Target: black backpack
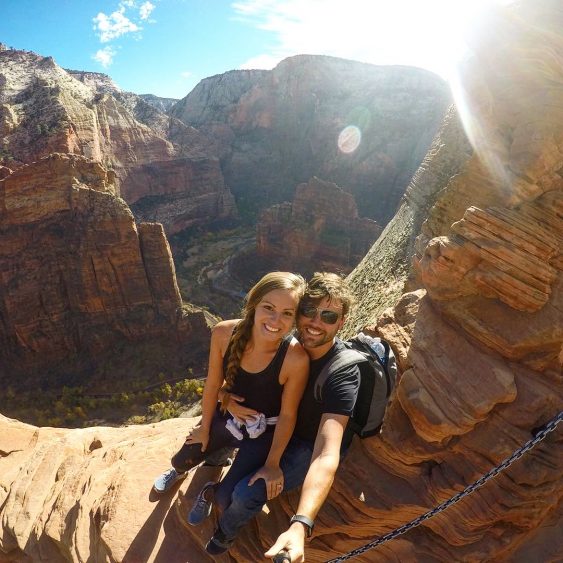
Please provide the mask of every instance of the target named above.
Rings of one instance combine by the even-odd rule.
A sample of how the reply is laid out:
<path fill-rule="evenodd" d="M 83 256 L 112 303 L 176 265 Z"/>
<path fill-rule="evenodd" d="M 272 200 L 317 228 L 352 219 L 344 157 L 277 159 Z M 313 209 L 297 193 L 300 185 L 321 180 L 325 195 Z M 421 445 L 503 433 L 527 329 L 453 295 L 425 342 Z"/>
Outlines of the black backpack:
<path fill-rule="evenodd" d="M 325 366 L 315 381 L 314 396 L 317 401 L 322 400 L 322 388 L 330 375 L 340 369 L 357 363 L 360 370 L 360 386 L 351 424 L 352 430 L 362 438 L 375 435 L 379 432 L 390 394 L 396 383 L 397 371 L 396 359 L 387 341 L 360 333 L 347 341 L 342 341 L 346 348 L 336 355 Z"/>

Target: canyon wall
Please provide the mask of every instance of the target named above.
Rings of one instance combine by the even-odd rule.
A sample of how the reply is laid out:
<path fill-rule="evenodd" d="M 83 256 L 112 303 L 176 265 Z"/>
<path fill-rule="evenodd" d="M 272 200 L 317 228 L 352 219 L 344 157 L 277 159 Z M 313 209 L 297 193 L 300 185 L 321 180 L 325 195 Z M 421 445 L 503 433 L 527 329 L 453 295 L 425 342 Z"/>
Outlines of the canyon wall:
<path fill-rule="evenodd" d="M 276 269 L 295 269 L 307 277 L 315 270 L 338 271 L 346 275 L 359 263 L 381 232 L 379 225 L 371 219 L 359 217 L 354 197 L 335 184 L 312 178 L 308 183 L 297 186 L 293 201 L 275 205 L 261 213 L 257 226 L 257 253 Z"/>
<path fill-rule="evenodd" d="M 449 89 L 441 79 L 428 71 L 406 67 L 382 67 L 324 56 L 301 55 L 285 59 L 272 71 L 234 71 L 202 80 L 188 96 L 171 108 L 170 114 L 215 139 L 226 181 L 235 195 L 242 213 L 257 213 L 264 207 L 293 199 L 295 187 L 314 176 L 337 184 L 354 195 L 362 216 L 369 217 L 385 225 L 394 214 L 407 185 L 423 158 L 451 100 Z"/>
<path fill-rule="evenodd" d="M 56 152 L 81 155 L 90 158 L 115 172 L 117 191 L 129 204 L 140 202 L 139 221 L 163 221 L 166 232 L 170 234 L 194 224 L 228 216 L 235 210 L 233 198 L 225 184 L 214 149 L 214 142 L 195 130 L 168 116 L 136 95 L 121 91 L 106 74 L 62 70 L 51 57 L 42 57 L 30 52 L 3 49 L 0 54 L 0 162 L 13 170 Z M 152 182 L 146 187 L 147 168 L 151 170 Z"/>
<path fill-rule="evenodd" d="M 17 374 L 33 375 L 57 369 L 69 371 L 73 365 L 77 373 L 93 366 L 100 355 L 119 339 L 131 342 L 160 338 L 185 341 L 188 335 L 204 348 L 208 335 L 205 320 L 194 314 L 189 322 L 183 311 L 170 249 L 161 225 L 148 223 L 136 224 L 128 205 L 116 195 L 115 175 L 97 163 L 80 156 L 54 154 L 13 172 L 6 169 L 0 182 L 0 373 L 3 381 L 17 382 Z"/>

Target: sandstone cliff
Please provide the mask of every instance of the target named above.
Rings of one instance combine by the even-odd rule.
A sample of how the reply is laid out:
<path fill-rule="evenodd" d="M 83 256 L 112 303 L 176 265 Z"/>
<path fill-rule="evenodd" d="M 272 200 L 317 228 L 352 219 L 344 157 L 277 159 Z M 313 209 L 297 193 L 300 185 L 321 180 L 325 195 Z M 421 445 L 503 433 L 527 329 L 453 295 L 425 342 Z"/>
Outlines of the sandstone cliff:
<path fill-rule="evenodd" d="M 455 112 L 450 114 L 407 192 L 398 214 L 350 278 L 360 298 L 360 306 L 346 328 L 347 334 L 366 324 L 392 342 L 403 372 L 379 437 L 355 442 L 340 470 L 328 500 L 318 516 L 315 534 L 307 549 L 307 561 L 324 561 L 409 521 L 455 494 L 493 467 L 531 437 L 533 431 L 563 409 L 562 350 L 562 191 L 563 142 L 561 9 L 555 0 L 516 1 L 499 9 L 473 45 L 475 53 L 463 69 L 464 98 L 457 101 L 470 144 L 461 131 Z M 151 504 L 150 484 L 182 439 L 186 429 L 183 420 L 127 429 L 89 429 L 77 431 L 34 428 L 4 418 L 0 420 L 0 547 L 8 561 L 83 561 L 93 557 L 109 561 L 206 561 L 201 546 L 213 527 L 209 521 L 202 529 L 182 527 L 181 519 L 200 484 L 209 477 L 205 469 L 157 504 Z M 462 561 L 553 562 L 562 560 L 563 433 L 560 428 L 510 468 L 459 503 L 410 532 L 354 559 L 358 561 Z M 256 561 L 296 508 L 295 494 L 274 502 L 240 537 L 227 560 Z M 393 280 L 393 256 L 413 257 L 414 268 L 399 267 Z M 394 306 L 383 311 L 382 290 Z"/>
<path fill-rule="evenodd" d="M 189 319 L 184 316 L 169 246 L 161 225 L 144 223 L 137 225 L 126 203 L 115 195 L 115 176 L 97 163 L 80 156 L 54 154 L 35 163 L 24 166 L 0 180 L 0 380 L 17 383 L 17 374 L 47 374 L 53 371 L 82 373 L 95 371 L 94 365 L 102 353 L 121 340 L 132 343 L 159 338 L 185 342 L 189 335 L 204 348 L 207 335 L 204 319 L 194 315 Z"/>
<path fill-rule="evenodd" d="M 365 218 L 360 218 L 353 196 L 334 184 L 313 177 L 308 183 L 297 186 L 293 202 L 282 203 L 269 208 L 262 213 L 257 224 L 257 252 L 259 256 L 268 259 L 274 269 L 294 269 L 308 276 L 312 273 L 312 269 L 341 272 L 347 274 L 357 265 L 375 241 L 381 230 L 375 221 Z"/>
<path fill-rule="evenodd" d="M 235 195 L 243 213 L 257 211 L 266 206 L 292 199 L 295 186 L 314 176 L 333 182 L 353 193 L 363 216 L 371 217 L 384 225 L 392 217 L 408 183 L 425 154 L 450 101 L 449 90 L 442 80 L 425 70 L 405 67 L 382 67 L 329 57 L 303 55 L 283 60 L 273 71 L 235 71 L 202 80 L 190 94 L 170 110 L 170 114 L 217 139 L 225 179 Z M 361 141 L 354 152 L 339 151 L 338 140 L 343 129 L 351 125 L 360 129 Z"/>
<path fill-rule="evenodd" d="M 146 166 L 157 171 L 162 167 L 165 181 L 150 188 L 159 194 L 158 206 L 151 197 L 143 202 L 139 220 L 160 220 L 169 234 L 197 222 L 204 222 L 229 215 L 234 210 L 234 201 L 224 182 L 218 161 L 214 154 L 214 142 L 195 130 L 168 116 L 136 95 L 121 91 L 105 74 L 66 70 L 59 67 L 51 57 L 42 57 L 30 52 L 5 50 L 0 52 L 0 162 L 14 169 L 55 152 L 84 155 L 115 171 L 117 189 L 130 205 L 148 196 L 146 187 L 138 182 L 144 179 Z M 203 179 L 198 174 L 204 159 L 207 172 Z M 205 206 L 200 203 L 202 193 L 207 196 Z M 171 167 L 182 172 L 166 173 Z"/>
<path fill-rule="evenodd" d="M 156 108 L 162 112 L 165 113 L 174 105 L 180 100 L 173 98 L 165 98 L 161 97 L 151 94 L 141 94 L 140 96 L 143 100 Z"/>

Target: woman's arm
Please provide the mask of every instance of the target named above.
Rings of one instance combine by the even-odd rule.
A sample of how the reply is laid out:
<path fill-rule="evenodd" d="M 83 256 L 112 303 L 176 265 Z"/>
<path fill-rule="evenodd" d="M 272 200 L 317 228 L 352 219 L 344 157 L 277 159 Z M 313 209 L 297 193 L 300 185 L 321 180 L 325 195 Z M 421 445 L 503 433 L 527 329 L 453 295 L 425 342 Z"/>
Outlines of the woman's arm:
<path fill-rule="evenodd" d="M 273 498 L 281 493 L 283 486 L 283 474 L 279 466 L 281 457 L 293 433 L 297 417 L 297 411 L 307 382 L 309 370 L 309 357 L 299 343 L 291 346 L 279 376 L 281 381 L 285 380 L 283 391 L 281 408 L 272 443 L 265 465 L 249 480 L 249 486 L 262 477 L 266 484 L 268 499 Z"/>
<path fill-rule="evenodd" d="M 188 436 L 187 443 L 201 442 L 202 446 L 201 450 L 205 451 L 209 438 L 209 434 L 211 423 L 216 407 L 218 399 L 218 395 L 224 380 L 223 367 L 223 355 L 235 322 L 236 321 L 225 321 L 216 324 L 212 331 L 210 346 L 208 370 L 207 377 L 204 386 L 202 401 L 202 417 L 199 426 Z"/>

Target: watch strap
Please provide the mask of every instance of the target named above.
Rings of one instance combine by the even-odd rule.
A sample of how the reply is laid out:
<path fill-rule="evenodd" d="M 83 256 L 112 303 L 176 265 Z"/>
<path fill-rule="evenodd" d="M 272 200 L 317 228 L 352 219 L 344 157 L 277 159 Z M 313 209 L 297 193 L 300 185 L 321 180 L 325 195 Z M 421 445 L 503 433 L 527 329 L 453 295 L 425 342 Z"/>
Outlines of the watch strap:
<path fill-rule="evenodd" d="M 294 523 L 294 522 L 298 522 L 304 525 L 307 531 L 307 537 L 310 537 L 312 534 L 314 526 L 314 521 L 306 516 L 297 514 L 291 517 L 290 521 L 290 525 Z"/>

